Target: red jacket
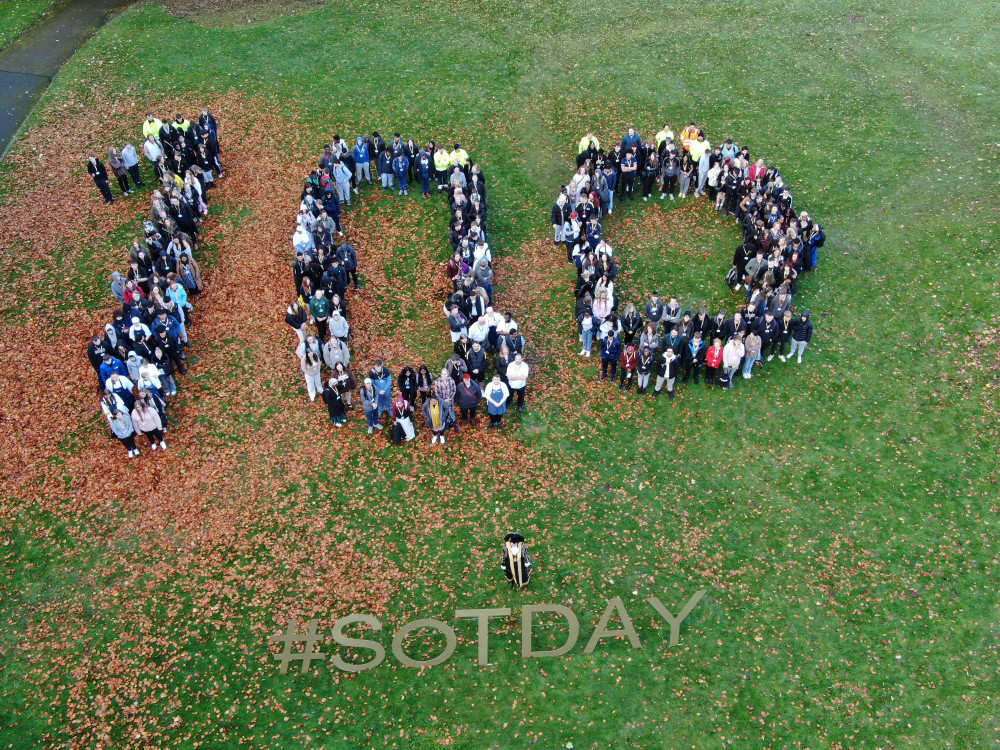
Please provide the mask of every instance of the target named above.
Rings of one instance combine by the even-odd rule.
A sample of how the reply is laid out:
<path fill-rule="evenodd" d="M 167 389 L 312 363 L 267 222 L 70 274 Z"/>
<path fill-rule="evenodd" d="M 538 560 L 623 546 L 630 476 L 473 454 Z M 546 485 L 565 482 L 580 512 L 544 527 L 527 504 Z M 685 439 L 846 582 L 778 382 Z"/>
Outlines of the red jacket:
<path fill-rule="evenodd" d="M 637 354 L 634 350 L 630 352 L 626 349 L 621 355 L 620 360 L 621 367 L 626 371 L 631 371 L 636 368 L 637 360 Z"/>
<path fill-rule="evenodd" d="M 721 364 L 723 356 L 723 347 L 714 344 L 706 350 L 705 365 L 716 368 Z"/>

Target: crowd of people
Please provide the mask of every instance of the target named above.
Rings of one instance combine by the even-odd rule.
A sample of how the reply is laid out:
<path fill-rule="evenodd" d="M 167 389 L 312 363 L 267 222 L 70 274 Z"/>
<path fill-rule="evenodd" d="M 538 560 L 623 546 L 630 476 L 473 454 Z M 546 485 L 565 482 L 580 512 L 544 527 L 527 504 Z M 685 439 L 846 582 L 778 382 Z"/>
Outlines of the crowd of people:
<path fill-rule="evenodd" d="M 342 428 L 355 405 L 354 390 L 370 434 L 389 426 L 394 443 L 416 439 L 415 415 L 419 411 L 433 443 L 444 443 L 448 429 L 458 434 L 460 425 L 476 426 L 482 409 L 489 415 L 488 429 L 503 430 L 503 418 L 509 407 L 523 411 L 530 368 L 524 358 L 526 342 L 510 312 L 500 312 L 493 307 L 493 259 L 487 236 L 487 179 L 458 142 L 451 150 L 430 140 L 425 147 L 396 133 L 387 141 L 377 132 L 355 138 L 353 147 L 338 135 L 326 147 L 303 186 L 292 243 L 295 255 L 292 270 L 297 295 L 287 307 L 285 320 L 298 339 L 296 352 L 310 401 L 323 400 L 334 428 Z M 432 372 L 426 364 L 403 366 L 395 376 L 384 361 L 376 359 L 364 378 L 355 378 L 351 368 L 350 332 L 348 292 L 359 289 L 357 250 L 343 239 L 342 212 L 361 191 L 362 183 L 372 185 L 373 164 L 382 190 L 408 197 L 411 184 L 419 187 L 423 199 L 439 193 L 447 199 L 450 210 L 450 241 L 454 253 L 446 268 L 451 289 L 443 305 L 452 343 L 452 354 L 440 369 Z"/>
<path fill-rule="evenodd" d="M 574 316 L 581 347 L 580 356 L 590 357 L 596 342 L 601 360 L 601 380 L 617 381 L 619 389 L 647 393 L 652 379 L 654 397 L 664 389 L 674 399 L 677 380 L 733 389 L 738 375 L 750 380 L 754 370 L 777 358 L 783 363 L 793 359 L 799 364 L 814 331 L 809 310 L 793 311 L 799 275 L 815 268 L 826 237 L 821 226 L 804 211 L 794 211 L 792 194 L 777 168 L 760 158 L 753 160 L 748 148 L 729 139 L 713 148 L 704 132 L 692 121 L 676 138 L 667 124 L 651 139 L 645 139 L 632 127 L 607 151 L 591 131 L 579 141 L 576 172 L 562 188 L 551 213 L 554 245 L 564 245 L 568 262 L 577 266 Z M 726 308 L 711 316 L 707 309 L 685 309 L 672 294 L 664 300 L 655 290 L 641 308 L 630 302 L 622 304 L 614 286 L 618 271 L 613 248 L 604 238 L 601 220 L 613 213 L 615 198 L 634 200 L 637 182 L 644 202 L 659 193 L 659 200 L 707 197 L 718 211 L 740 223 L 743 238 L 725 280 L 742 298 L 731 316 Z"/>
<path fill-rule="evenodd" d="M 167 401 L 177 394 L 176 377 L 185 375 L 193 297 L 202 291 L 202 279 L 197 259 L 199 228 L 208 211 L 209 195 L 222 171 L 216 118 L 204 107 L 196 122 L 177 114 L 173 122 L 148 115 L 142 126 L 145 142 L 144 149 L 156 180 L 148 219 L 143 221 L 143 240 L 134 239 L 126 251 L 129 255 L 128 270 L 111 274 L 110 291 L 117 304 L 102 333 L 94 333 L 86 354 L 96 374 L 101 409 L 113 436 L 123 444 L 130 459 L 140 454 L 137 440 L 141 434 L 149 441 L 150 450 L 166 450 Z M 124 196 L 144 186 L 134 148 L 127 142 L 122 150 L 110 146 L 108 162 Z M 113 202 L 104 164 L 92 154 L 88 156 L 88 169 L 106 203 Z"/>

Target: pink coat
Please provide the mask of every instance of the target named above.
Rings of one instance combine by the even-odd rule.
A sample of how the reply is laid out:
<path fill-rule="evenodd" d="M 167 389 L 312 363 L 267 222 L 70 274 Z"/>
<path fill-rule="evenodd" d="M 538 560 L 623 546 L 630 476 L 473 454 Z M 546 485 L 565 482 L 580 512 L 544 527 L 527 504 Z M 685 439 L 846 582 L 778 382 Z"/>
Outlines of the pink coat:
<path fill-rule="evenodd" d="M 145 411 L 145 418 L 143 418 L 138 408 L 134 408 L 131 413 L 133 426 L 136 431 L 147 432 L 154 430 L 162 430 L 162 425 L 158 412 L 154 409 L 148 407 Z"/>

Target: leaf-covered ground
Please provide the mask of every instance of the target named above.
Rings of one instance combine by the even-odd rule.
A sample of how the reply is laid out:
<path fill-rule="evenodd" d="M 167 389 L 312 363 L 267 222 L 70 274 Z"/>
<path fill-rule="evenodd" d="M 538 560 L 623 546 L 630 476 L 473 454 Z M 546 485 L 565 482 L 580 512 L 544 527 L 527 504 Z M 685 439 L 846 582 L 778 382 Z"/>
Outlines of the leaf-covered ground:
<path fill-rule="evenodd" d="M 68 65 L 3 167 L 0 212 L 0 483 L 0 745 L 14 747 L 642 747 L 989 747 L 998 741 L 996 547 L 996 149 L 986 136 L 996 116 L 991 12 L 977 5 L 852 8 L 789 3 L 767 12 L 690 3 L 684 11 L 605 4 L 421 4 L 400 15 L 374 3 L 329 7 L 284 21 L 221 32 L 183 23 L 144 3 L 109 25 Z M 290 236 L 300 182 L 325 139 L 374 129 L 462 142 L 487 171 L 500 307 L 516 311 L 527 333 L 533 370 L 528 409 L 502 435 L 475 430 L 441 445 L 392 446 L 366 435 L 359 418 L 335 435 L 318 404 L 308 404 L 282 313 L 291 289 Z M 819 271 L 803 282 L 799 303 L 812 309 L 818 332 L 802 366 L 772 366 L 731 393 L 687 387 L 674 402 L 637 399 L 596 383 L 597 363 L 579 358 L 571 321 L 573 275 L 549 240 L 548 206 L 572 167 L 573 144 L 590 128 L 606 139 L 634 122 L 643 134 L 695 118 L 715 136 L 731 133 L 782 167 L 803 206 L 825 223 L 829 237 Z M 220 116 L 227 173 L 205 229 L 206 292 L 198 298 L 190 370 L 171 413 L 170 452 L 126 462 L 102 425 L 83 348 L 111 310 L 106 284 L 149 207 L 145 194 L 103 209 L 81 166 L 84 152 L 135 132 L 145 110 L 195 110 L 205 102 Z M 444 202 L 366 192 L 347 214 L 347 235 L 359 250 L 364 288 L 351 299 L 357 361 L 441 362 L 447 341 L 439 304 L 448 249 Z M 719 305 L 737 231 L 703 204 L 621 206 L 608 221 L 628 299 L 670 289 L 687 305 Z M 452 623 L 461 645 L 445 666 L 404 669 L 391 656 L 377 669 L 351 677 L 324 663 L 306 675 L 279 673 L 268 638 L 293 618 L 329 624 L 351 611 L 380 616 L 384 645 L 403 622 L 426 616 Z M 518 609 L 523 604 L 564 603 L 581 618 L 581 643 L 562 659 L 521 660 Z M 514 528 L 528 536 L 538 573 L 525 593 L 509 593 L 496 565 L 498 539 Z M 644 646 L 606 640 L 591 656 L 581 652 L 609 597 L 622 596 Z M 477 667 L 474 623 L 454 620 L 455 608 L 512 606 L 516 616 L 492 624 L 491 666 Z M 709 592 L 686 621 L 679 647 L 644 600 L 652 594 L 674 610 L 700 588 Z M 462 41 L 448 46 L 413 29 L 413 17 Z M 437 639 L 415 637 L 411 655 L 435 654 Z M 554 648 L 564 633 L 549 623 L 535 637 Z"/>

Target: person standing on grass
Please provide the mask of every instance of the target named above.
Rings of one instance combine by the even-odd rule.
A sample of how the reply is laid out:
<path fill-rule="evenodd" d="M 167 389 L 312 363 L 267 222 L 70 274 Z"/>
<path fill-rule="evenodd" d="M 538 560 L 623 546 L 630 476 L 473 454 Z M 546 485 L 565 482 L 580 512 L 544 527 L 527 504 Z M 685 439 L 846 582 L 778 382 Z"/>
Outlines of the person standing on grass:
<path fill-rule="evenodd" d="M 617 336 L 617 332 L 613 329 L 609 329 L 603 338 L 600 352 L 601 360 L 601 381 L 606 380 L 610 371 L 610 377 L 613 382 L 616 376 L 618 363 L 619 358 L 621 354 L 621 346 Z"/>
<path fill-rule="evenodd" d="M 326 339 L 328 330 L 328 321 L 330 310 L 330 301 L 325 296 L 324 289 L 320 288 L 315 291 L 313 298 L 309 302 L 310 317 L 317 327 L 320 339 Z"/>
<path fill-rule="evenodd" d="M 734 388 L 736 374 L 740 368 L 740 364 L 746 352 L 742 338 L 738 335 L 730 338 L 723 348 L 723 369 L 724 375 L 728 382 L 726 390 Z"/>
<path fill-rule="evenodd" d="M 378 393 L 371 378 L 365 378 L 362 388 L 359 391 L 361 402 L 363 412 L 364 411 L 368 427 L 368 434 L 372 435 L 375 429 L 383 430 L 383 426 L 379 422 L 379 418 Z"/>
<path fill-rule="evenodd" d="M 791 348 L 788 358 L 797 355 L 797 363 L 801 363 L 803 354 L 813 334 L 813 324 L 810 319 L 810 312 L 806 309 L 795 321 L 792 327 L 792 339 Z"/>
<path fill-rule="evenodd" d="M 384 149 L 377 155 L 377 166 L 381 181 L 382 192 L 387 192 L 393 188 L 393 155 L 388 149 Z"/>
<path fill-rule="evenodd" d="M 654 397 L 658 397 L 665 383 L 670 400 L 675 397 L 674 388 L 679 369 L 680 361 L 674 350 L 668 346 L 661 357 L 657 357 L 656 369 L 657 375 L 654 388 Z"/>
<path fill-rule="evenodd" d="M 108 147 L 108 165 L 116 177 L 123 196 L 130 195 L 132 191 L 129 184 L 128 171 L 124 160 L 119 150 L 113 146 Z"/>
<path fill-rule="evenodd" d="M 162 451 L 167 449 L 163 433 L 163 426 L 159 414 L 156 409 L 150 406 L 143 400 L 137 400 L 131 412 L 131 417 L 133 428 L 136 433 L 142 432 L 150 442 L 151 450 L 156 450 L 158 446 Z"/>
<path fill-rule="evenodd" d="M 516 351 L 513 361 L 508 365 L 506 374 L 509 391 L 507 403 L 509 405 L 516 395 L 517 403 L 516 405 L 519 412 L 524 412 L 524 401 L 526 389 L 526 382 L 528 378 L 530 370 L 529 366 L 523 359 L 522 353 Z"/>
<path fill-rule="evenodd" d="M 109 419 L 109 424 L 112 432 L 117 439 L 126 447 L 129 459 L 140 454 L 135 442 L 135 432 L 133 426 L 132 419 L 126 411 L 122 410 L 115 410 L 111 415 Z"/>
<path fill-rule="evenodd" d="M 761 358 L 762 340 L 756 331 L 751 329 L 748 334 L 744 336 L 744 359 L 742 371 L 742 375 L 744 379 L 751 379 L 752 375 L 752 370 L 757 361 Z"/>
<path fill-rule="evenodd" d="M 656 350 L 648 345 L 644 345 L 638 357 L 636 366 L 638 394 L 643 396 L 647 391 L 649 382 L 654 366 L 654 352 Z"/>
<path fill-rule="evenodd" d="M 444 434 L 448 426 L 448 422 L 450 413 L 448 407 L 439 399 L 435 395 L 431 395 L 424 403 L 422 410 L 426 425 L 432 436 L 432 445 L 440 441 L 443 445 L 445 442 L 445 438 Z"/>
<path fill-rule="evenodd" d="M 629 344 L 621 354 L 620 361 L 621 370 L 620 375 L 619 390 L 622 391 L 631 389 L 634 374 L 637 366 L 638 356 L 634 345 Z"/>
<path fill-rule="evenodd" d="M 434 171 L 434 166 L 431 157 L 426 150 L 421 149 L 416 156 L 415 161 L 415 169 L 416 177 L 420 184 L 423 197 L 430 197 L 431 183 Z"/>
<path fill-rule="evenodd" d="M 721 338 L 715 338 L 711 346 L 706 349 L 704 363 L 705 371 L 704 375 L 706 387 L 714 385 L 720 369 L 722 365 L 722 355 L 723 347 Z"/>
<path fill-rule="evenodd" d="M 331 169 L 331 175 L 335 181 L 336 191 L 340 205 L 351 205 L 351 186 L 350 186 L 352 174 L 344 162 L 339 159 L 334 159 Z M 339 212 L 335 219 L 339 219 Z M 338 221 L 338 232 L 340 231 Z"/>
<path fill-rule="evenodd" d="M 302 306 L 299 300 L 295 299 L 286 309 L 286 314 L 285 321 L 295 333 L 300 344 L 304 342 L 308 329 L 309 314 Z"/>
<path fill-rule="evenodd" d="M 336 428 L 341 428 L 346 422 L 346 412 L 344 399 L 339 389 L 336 377 L 331 377 L 328 381 L 326 387 L 322 389 L 322 399 L 327 406 L 329 418 L 332 424 Z"/>
<path fill-rule="evenodd" d="M 138 155 L 135 148 L 129 141 L 125 141 L 121 153 L 125 166 L 133 182 L 136 187 L 145 187 L 140 175 Z"/>
<path fill-rule="evenodd" d="M 630 200 L 634 200 L 634 186 L 638 168 L 637 160 L 633 151 L 628 149 L 622 159 L 620 167 L 621 171 L 623 198 L 627 196 Z"/>
<path fill-rule="evenodd" d="M 382 359 L 377 359 L 369 373 L 369 376 L 376 390 L 377 398 L 377 406 L 378 414 L 377 419 L 381 418 L 382 414 L 390 414 L 392 401 L 392 377 L 391 372 L 383 363 Z"/>
<path fill-rule="evenodd" d="M 305 380 L 310 402 L 315 401 L 317 394 L 323 390 L 323 382 L 320 374 L 322 364 L 320 358 L 312 351 L 306 351 L 301 360 L 301 367 Z"/>
<path fill-rule="evenodd" d="M 412 441 L 415 437 L 415 430 L 412 421 L 413 408 L 409 401 L 400 396 L 398 397 L 393 406 L 392 415 L 395 424 L 399 425 L 403 431 L 403 437 L 407 442 Z"/>
<path fill-rule="evenodd" d="M 772 355 L 776 352 L 780 361 L 785 363 L 786 359 L 786 346 L 792 341 L 792 334 L 795 322 L 790 309 L 786 309 L 779 323 L 778 331 L 772 349 Z"/>
<path fill-rule="evenodd" d="M 113 203 L 115 200 L 111 192 L 108 181 L 108 173 L 102 161 L 96 157 L 93 153 L 89 153 L 88 158 L 87 169 L 99 191 L 107 204 Z"/>
<path fill-rule="evenodd" d="M 693 376 L 695 385 L 699 384 L 700 371 L 701 367 L 704 362 L 706 347 L 700 331 L 695 331 L 693 338 L 689 341 L 682 352 L 681 365 L 684 371 L 684 376 L 681 381 L 685 383 Z"/>
<path fill-rule="evenodd" d="M 355 170 L 356 180 L 359 186 L 363 177 L 370 184 L 372 183 L 371 174 L 371 155 L 367 145 L 362 137 L 358 136 L 352 152 L 355 164 Z"/>
<path fill-rule="evenodd" d="M 476 410 L 482 398 L 482 389 L 471 378 L 469 374 L 465 373 L 456 389 L 455 402 L 461 412 L 461 423 L 476 426 Z"/>
<path fill-rule="evenodd" d="M 494 374 L 492 381 L 486 387 L 485 394 L 487 401 L 490 423 L 486 429 L 503 429 L 502 418 L 507 408 L 511 395 L 509 389 L 501 380 L 499 374 Z"/>

